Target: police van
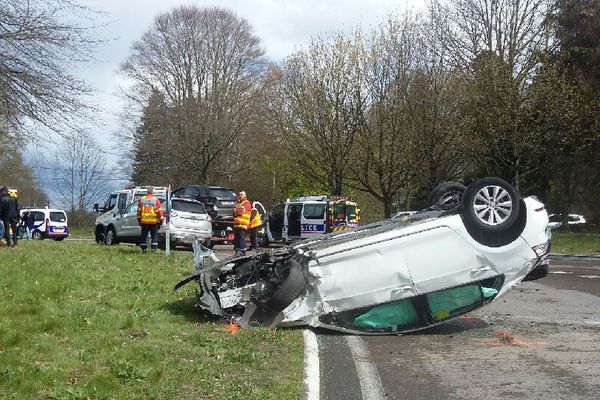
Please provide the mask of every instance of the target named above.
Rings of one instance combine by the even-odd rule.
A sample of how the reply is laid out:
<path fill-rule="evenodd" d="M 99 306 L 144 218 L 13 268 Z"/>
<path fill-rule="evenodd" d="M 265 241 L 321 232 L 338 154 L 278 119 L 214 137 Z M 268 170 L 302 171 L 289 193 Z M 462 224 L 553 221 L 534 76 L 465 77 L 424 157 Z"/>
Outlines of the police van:
<path fill-rule="evenodd" d="M 264 227 L 264 235 L 259 238 L 259 244 L 267 247 L 269 243 L 280 242 L 286 243 L 301 240 L 315 238 L 327 233 L 335 232 L 353 228 L 359 225 L 360 220 L 358 204 L 342 196 L 304 196 L 275 205 L 268 213 Z"/>
<path fill-rule="evenodd" d="M 112 191 L 102 207 L 97 203 L 93 205 L 95 213 L 102 213 L 96 218 L 95 227 L 95 238 L 97 243 L 104 243 L 106 236 L 107 228 L 111 220 L 124 211 L 129 204 L 147 194 L 148 189 L 152 187 L 154 195 L 161 197 L 166 197 L 167 187 L 147 186 L 136 186 L 134 187 L 125 187 L 124 189 Z"/>

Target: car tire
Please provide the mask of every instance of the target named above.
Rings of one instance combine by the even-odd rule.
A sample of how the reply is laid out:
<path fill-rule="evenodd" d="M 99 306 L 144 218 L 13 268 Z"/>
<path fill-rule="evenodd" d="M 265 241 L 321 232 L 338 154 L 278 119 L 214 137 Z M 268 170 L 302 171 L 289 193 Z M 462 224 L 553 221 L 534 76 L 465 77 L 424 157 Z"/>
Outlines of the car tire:
<path fill-rule="evenodd" d="M 32 239 L 35 240 L 43 240 L 44 238 L 44 237 L 41 231 L 37 230 L 34 230 L 32 233 Z"/>
<path fill-rule="evenodd" d="M 257 243 L 259 247 L 263 247 L 264 248 L 269 247 L 269 240 L 267 234 L 257 235 Z"/>
<path fill-rule="evenodd" d="M 263 309 L 273 312 L 278 312 L 283 310 L 293 302 L 306 288 L 307 281 L 306 270 L 301 262 L 295 258 L 291 258 L 285 262 L 284 267 L 288 267 L 288 274 L 282 281 L 271 297 L 264 301 L 262 305 Z"/>
<path fill-rule="evenodd" d="M 435 187 L 430 193 L 427 198 L 427 206 L 438 206 L 447 209 L 460 205 L 466 188 L 463 184 L 457 182 L 449 181 L 448 182 L 444 182 Z"/>
<path fill-rule="evenodd" d="M 107 230 L 105 237 L 105 244 L 109 246 L 113 245 L 118 244 L 116 233 L 113 227 L 109 227 Z"/>
<path fill-rule="evenodd" d="M 105 242 L 105 233 L 104 228 L 98 227 L 95 232 L 95 239 L 97 244 L 104 244 Z"/>
<path fill-rule="evenodd" d="M 460 214 L 465 226 L 473 238 L 482 244 L 493 247 L 499 247 L 511 243 L 522 233 L 526 220 L 526 211 L 524 202 L 518 198 L 517 193 L 510 184 L 500 178 L 486 177 L 476 181 L 467 187 L 462 200 L 462 208 Z"/>

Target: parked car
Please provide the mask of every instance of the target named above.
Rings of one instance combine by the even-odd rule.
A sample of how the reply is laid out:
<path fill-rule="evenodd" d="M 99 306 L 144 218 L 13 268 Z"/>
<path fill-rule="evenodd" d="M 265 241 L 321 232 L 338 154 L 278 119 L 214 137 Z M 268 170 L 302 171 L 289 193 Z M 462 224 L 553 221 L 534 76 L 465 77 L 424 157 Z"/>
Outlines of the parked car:
<path fill-rule="evenodd" d="M 582 225 L 586 223 L 586 221 L 583 215 L 573 214 L 569 214 L 567 218 L 567 223 L 569 227 L 574 228 L 578 228 Z M 563 214 L 549 214 L 549 221 L 548 226 L 553 229 L 563 226 Z"/>
<path fill-rule="evenodd" d="M 233 213 L 237 200 L 236 194 L 232 189 L 223 187 L 206 185 L 189 185 L 173 190 L 173 197 L 190 198 L 201 202 L 205 205 L 206 209 L 213 220 L 226 220 L 233 221 Z"/>
<path fill-rule="evenodd" d="M 60 241 L 69 236 L 68 222 L 65 210 L 44 208 L 23 208 L 20 212 L 21 216 L 28 211 L 32 212 L 34 221 L 32 233 L 32 239 L 37 240 L 42 240 L 46 238 L 51 238 L 55 240 Z"/>
<path fill-rule="evenodd" d="M 285 247 L 249 256 L 234 257 L 221 261 L 208 249 L 195 245 L 196 272 L 176 284 L 175 289 L 196 280 L 201 288 L 198 306 L 216 315 L 239 313 L 242 326 L 284 326 L 307 325 L 354 333 L 389 334 L 419 330 L 444 322 L 481 307 L 496 299 L 527 277 L 542 277 L 547 270 L 550 233 L 547 229 L 548 215 L 543 205 L 534 196 L 520 199 L 509 184 L 499 178 L 484 178 L 472 183 L 458 199 L 440 202 L 407 218 L 390 219 L 349 230 L 325 235 Z"/>
<path fill-rule="evenodd" d="M 171 201 L 170 228 L 170 242 L 172 246 L 183 245 L 191 245 L 195 240 L 204 241 L 211 237 L 212 233 L 210 218 L 203 204 L 197 201 L 190 199 L 173 198 Z M 141 228 L 137 220 L 137 215 L 138 201 L 129 204 L 122 212 L 119 212 L 108 222 L 105 241 L 107 245 L 113 245 L 122 242 L 138 244 L 140 240 Z M 164 224 L 159 231 L 159 241 L 164 244 L 165 236 L 165 228 Z M 165 199 L 158 197 L 164 203 Z"/>

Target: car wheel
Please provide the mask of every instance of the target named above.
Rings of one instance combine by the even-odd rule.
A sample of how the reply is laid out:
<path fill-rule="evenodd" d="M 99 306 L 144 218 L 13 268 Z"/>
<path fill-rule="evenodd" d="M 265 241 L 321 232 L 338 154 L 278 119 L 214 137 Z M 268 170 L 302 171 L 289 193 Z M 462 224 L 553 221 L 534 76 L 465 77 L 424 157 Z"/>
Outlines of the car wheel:
<path fill-rule="evenodd" d="M 525 203 L 520 201 L 516 192 L 509 183 L 499 178 L 489 177 L 475 181 L 467 188 L 462 200 L 461 216 L 465 226 L 473 238 L 482 244 L 494 247 L 499 247 L 514 241 L 523 231 L 526 221 Z"/>
<path fill-rule="evenodd" d="M 42 232 L 38 230 L 34 230 L 32 234 L 32 239 L 35 240 L 43 240 L 44 238 Z"/>
<path fill-rule="evenodd" d="M 306 288 L 307 280 L 304 266 L 296 259 L 292 258 L 285 262 L 279 272 L 283 274 L 285 277 L 278 286 L 273 295 L 262 304 L 264 309 L 274 312 L 278 312 L 283 310 L 293 302 Z"/>
<path fill-rule="evenodd" d="M 105 237 L 105 244 L 111 246 L 109 245 L 114 245 L 118 243 L 116 236 L 116 233 L 113 227 L 109 227 L 107 230 Z"/>
<path fill-rule="evenodd" d="M 257 236 L 257 243 L 259 247 L 263 247 L 264 248 L 269 247 L 269 242 L 268 238 L 266 234 L 262 234 Z"/>
<path fill-rule="evenodd" d="M 105 237 L 104 228 L 97 228 L 95 232 L 95 239 L 97 244 L 104 244 L 105 242 Z"/>
<path fill-rule="evenodd" d="M 460 204 L 464 194 L 466 187 L 458 182 L 448 181 L 440 184 L 433 189 L 428 196 L 427 201 L 428 206 L 432 206 L 436 205 L 446 209 L 452 208 Z"/>

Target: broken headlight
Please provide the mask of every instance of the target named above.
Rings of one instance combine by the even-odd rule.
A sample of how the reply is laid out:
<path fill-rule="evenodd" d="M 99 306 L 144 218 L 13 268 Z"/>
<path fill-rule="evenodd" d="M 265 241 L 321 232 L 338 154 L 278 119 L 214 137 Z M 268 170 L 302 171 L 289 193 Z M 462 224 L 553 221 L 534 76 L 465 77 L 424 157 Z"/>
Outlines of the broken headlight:
<path fill-rule="evenodd" d="M 536 246 L 532 247 L 532 249 L 538 257 L 542 257 L 548 253 L 549 251 L 549 246 L 550 242 L 548 241 L 546 241 L 546 242 Z"/>

